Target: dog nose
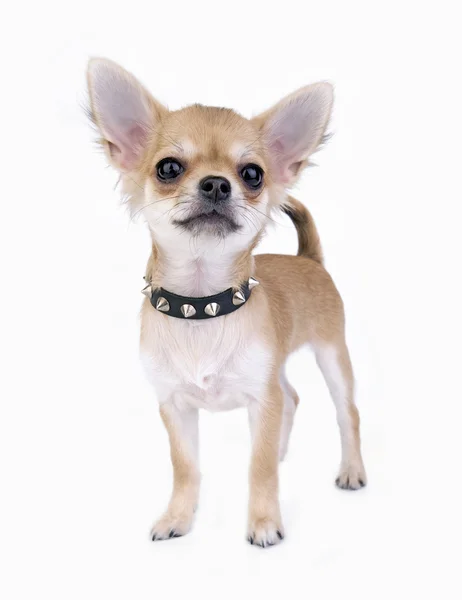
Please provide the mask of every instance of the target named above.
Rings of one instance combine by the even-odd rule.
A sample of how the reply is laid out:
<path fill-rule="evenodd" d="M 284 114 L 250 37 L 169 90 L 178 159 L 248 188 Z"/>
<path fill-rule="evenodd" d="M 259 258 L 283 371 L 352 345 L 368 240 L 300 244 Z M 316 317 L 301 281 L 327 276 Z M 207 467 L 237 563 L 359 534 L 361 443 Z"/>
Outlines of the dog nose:
<path fill-rule="evenodd" d="M 199 184 L 201 195 L 204 199 L 208 200 L 214 203 L 226 201 L 230 197 L 231 191 L 231 184 L 225 177 L 210 176 L 203 179 Z"/>

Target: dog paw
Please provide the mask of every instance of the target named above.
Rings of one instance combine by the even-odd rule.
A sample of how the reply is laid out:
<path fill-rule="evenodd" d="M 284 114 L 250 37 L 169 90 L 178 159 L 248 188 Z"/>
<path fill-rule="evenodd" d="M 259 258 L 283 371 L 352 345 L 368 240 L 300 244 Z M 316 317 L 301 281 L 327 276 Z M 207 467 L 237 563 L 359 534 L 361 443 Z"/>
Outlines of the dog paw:
<path fill-rule="evenodd" d="M 280 543 L 284 538 L 284 531 L 281 523 L 278 523 L 270 519 L 259 519 L 250 524 L 247 539 L 251 545 L 256 545 L 265 548 Z"/>
<path fill-rule="evenodd" d="M 336 485 L 341 489 L 348 490 L 357 490 L 366 486 L 367 482 L 366 474 L 363 466 L 351 465 L 347 465 L 346 467 L 342 467 L 336 480 L 335 481 Z"/>
<path fill-rule="evenodd" d="M 172 516 L 167 512 L 164 516 L 155 523 L 151 530 L 151 537 L 152 541 L 157 541 L 180 537 L 186 534 L 190 531 L 192 524 L 192 515 L 186 515 Z"/>

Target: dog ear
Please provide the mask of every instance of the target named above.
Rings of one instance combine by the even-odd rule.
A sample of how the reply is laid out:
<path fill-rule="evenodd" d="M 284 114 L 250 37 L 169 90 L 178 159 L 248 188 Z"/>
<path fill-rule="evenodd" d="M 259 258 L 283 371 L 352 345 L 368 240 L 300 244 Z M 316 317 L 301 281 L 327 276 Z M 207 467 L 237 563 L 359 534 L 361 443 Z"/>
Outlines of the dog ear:
<path fill-rule="evenodd" d="M 131 74 L 115 63 L 109 60 L 100 58 L 95 58 L 90 60 L 87 73 L 91 118 L 101 133 L 102 143 L 106 149 L 111 162 L 121 171 L 131 171 L 140 163 L 145 149 L 155 131 L 157 124 L 167 109 L 157 102 Z"/>
<path fill-rule="evenodd" d="M 309 156 L 314 152 L 322 141 L 331 113 L 333 101 L 333 87 L 328 83 L 321 82 L 304 87 L 283 99 L 272 108 L 252 120 L 263 133 L 263 137 L 269 156 L 273 179 L 278 183 L 289 187 L 295 182 L 303 168 L 307 164 Z"/>

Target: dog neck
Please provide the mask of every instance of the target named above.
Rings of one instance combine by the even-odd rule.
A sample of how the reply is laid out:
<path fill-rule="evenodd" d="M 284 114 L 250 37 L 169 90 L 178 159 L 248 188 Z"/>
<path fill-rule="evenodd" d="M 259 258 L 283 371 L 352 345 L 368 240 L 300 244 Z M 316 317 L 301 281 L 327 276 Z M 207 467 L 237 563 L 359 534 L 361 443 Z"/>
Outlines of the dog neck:
<path fill-rule="evenodd" d="M 227 251 L 218 245 L 214 252 L 211 248 L 204 250 L 192 250 L 188 248 L 178 248 L 174 250 L 163 248 L 158 245 L 153 245 L 152 253 L 147 270 L 147 280 L 151 282 L 154 288 L 163 288 L 178 295 L 200 297 L 217 294 L 229 288 L 237 287 L 253 274 L 254 261 L 250 248 L 244 251 Z"/>

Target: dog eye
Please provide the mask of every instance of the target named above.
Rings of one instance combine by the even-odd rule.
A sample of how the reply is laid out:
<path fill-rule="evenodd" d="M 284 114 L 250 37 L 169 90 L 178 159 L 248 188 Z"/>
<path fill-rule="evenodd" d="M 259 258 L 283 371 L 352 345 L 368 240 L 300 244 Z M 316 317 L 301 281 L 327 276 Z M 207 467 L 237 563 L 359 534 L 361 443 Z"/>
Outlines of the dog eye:
<path fill-rule="evenodd" d="M 184 169 L 182 165 L 176 160 L 172 158 L 165 158 L 158 163 L 156 167 L 157 175 L 159 179 L 163 181 L 175 179 L 176 178 L 183 173 Z"/>
<path fill-rule="evenodd" d="M 263 171 L 258 165 L 254 164 L 247 164 L 240 172 L 240 174 L 245 183 L 250 187 L 254 189 L 258 189 L 262 185 L 263 179 Z"/>

